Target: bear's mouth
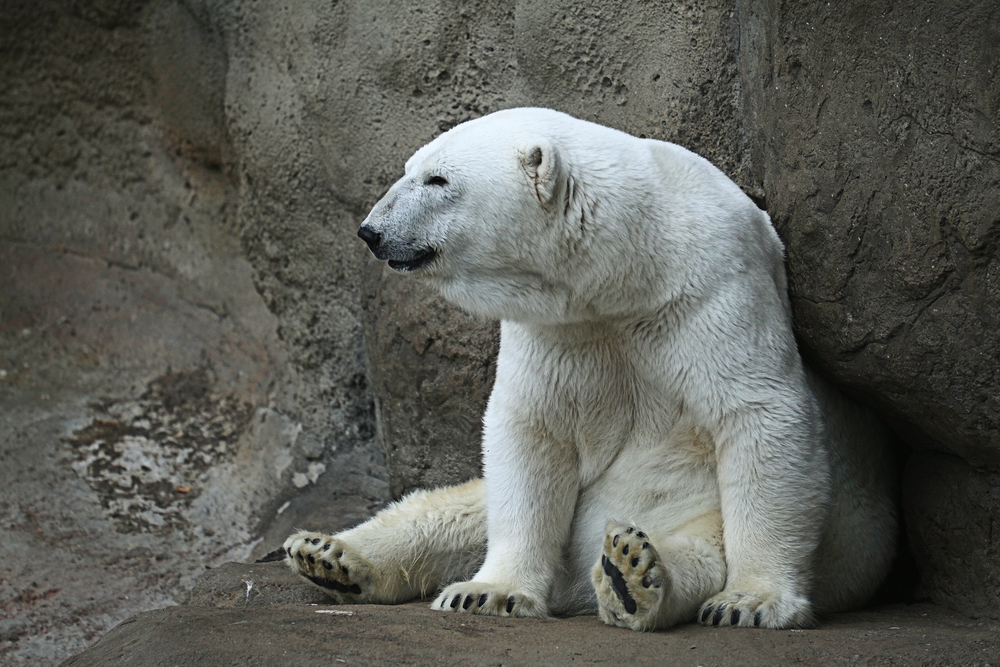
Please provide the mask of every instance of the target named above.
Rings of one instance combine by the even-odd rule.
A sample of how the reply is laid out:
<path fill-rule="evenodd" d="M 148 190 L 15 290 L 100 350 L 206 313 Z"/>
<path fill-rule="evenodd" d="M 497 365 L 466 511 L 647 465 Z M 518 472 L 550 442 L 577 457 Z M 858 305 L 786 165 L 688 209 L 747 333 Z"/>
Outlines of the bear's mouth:
<path fill-rule="evenodd" d="M 418 269 L 433 261 L 436 256 L 436 251 L 432 248 L 426 248 L 416 252 L 409 260 L 398 260 L 392 259 L 388 260 L 388 264 L 391 269 L 401 272 L 410 272 Z"/>

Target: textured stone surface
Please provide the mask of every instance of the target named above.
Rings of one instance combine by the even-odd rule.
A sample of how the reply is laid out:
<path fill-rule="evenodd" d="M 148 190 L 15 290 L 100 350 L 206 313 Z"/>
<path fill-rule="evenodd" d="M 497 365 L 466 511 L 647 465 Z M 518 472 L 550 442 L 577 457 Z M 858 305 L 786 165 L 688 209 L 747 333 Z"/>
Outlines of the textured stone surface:
<path fill-rule="evenodd" d="M 743 92 L 755 174 L 763 183 L 770 213 L 787 246 L 791 291 L 798 333 L 809 355 L 844 385 L 854 388 L 896 420 L 913 444 L 945 448 L 978 465 L 1000 466 L 1000 265 L 1000 76 L 1000 5 L 942 0 L 905 6 L 886 1 L 852 5 L 850 10 L 820 3 L 741 2 Z"/>
<path fill-rule="evenodd" d="M 634 665 L 844 665 L 990 665 L 1000 661 L 999 624 L 972 620 L 930 604 L 897 605 L 823 618 L 819 629 L 783 631 L 739 630 L 683 625 L 666 632 L 636 633 L 602 624 L 596 616 L 555 619 L 515 619 L 448 614 L 430 610 L 426 602 L 387 606 L 327 604 L 321 591 L 295 580 L 283 563 L 250 565 L 228 564 L 205 573 L 185 605 L 141 614 L 121 624 L 92 648 L 66 661 L 67 666 L 109 665 L 162 666 L 214 664 L 268 665 L 278 664 L 451 665 L 585 665 L 620 661 L 623 654 Z M 247 595 L 247 581 L 254 583 Z"/>
<path fill-rule="evenodd" d="M 845 387 L 880 410 L 912 447 L 953 452 L 972 465 L 1000 468 L 1000 255 L 1000 51 L 1000 5 L 937 0 L 905 6 L 889 1 L 837 6 L 820 3 L 740 1 L 740 60 L 745 126 L 751 147 L 754 179 L 763 186 L 770 214 L 787 245 L 790 286 L 797 330 L 806 355 Z M 996 583 L 1000 578 L 1000 554 L 976 544 L 977 527 L 999 520 L 996 503 L 981 504 L 962 491 L 953 468 L 913 464 L 903 491 L 913 535 L 918 537 L 925 589 L 937 600 L 959 610 L 997 616 Z M 996 490 L 997 478 L 965 466 L 960 477 L 971 487 Z M 945 534 L 924 510 L 941 516 L 955 532 Z"/>
<path fill-rule="evenodd" d="M 922 570 L 919 596 L 929 598 L 970 616 L 997 618 L 1000 605 L 1000 523 L 1000 474 L 979 472 L 956 456 L 935 452 L 914 453 L 904 474 L 906 518 L 911 545 Z"/>
<path fill-rule="evenodd" d="M 499 341 L 499 325 L 479 320 L 443 302 L 423 284 L 387 270 L 375 283 L 377 290 L 366 310 L 366 341 L 372 363 L 371 370 L 372 385 L 378 399 L 376 411 L 380 439 L 384 444 L 392 494 L 395 498 L 411 490 L 465 481 L 481 475 L 481 421 L 495 374 L 495 364 Z"/>

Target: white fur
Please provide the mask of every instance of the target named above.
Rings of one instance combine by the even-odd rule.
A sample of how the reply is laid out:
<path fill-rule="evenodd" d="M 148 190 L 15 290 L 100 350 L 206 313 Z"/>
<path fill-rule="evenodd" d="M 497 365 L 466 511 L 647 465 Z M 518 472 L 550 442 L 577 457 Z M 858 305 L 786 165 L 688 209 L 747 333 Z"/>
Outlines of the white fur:
<path fill-rule="evenodd" d="M 432 606 L 457 612 L 523 615 L 599 611 L 604 621 L 643 631 L 699 618 L 705 623 L 792 627 L 812 624 L 815 613 L 863 604 L 884 578 L 894 551 L 896 525 L 886 433 L 872 416 L 805 371 L 793 339 L 780 242 L 767 216 L 709 162 L 677 145 L 634 137 L 549 110 L 515 108 L 460 125 L 419 150 L 362 226 L 377 257 L 427 280 L 463 309 L 503 321 L 496 381 L 484 419 L 484 482 L 410 496 L 368 523 L 333 538 L 301 533 L 286 542 L 291 566 L 321 583 L 341 570 L 323 565 L 323 544 L 343 545 L 357 562 L 359 594 L 331 592 L 342 601 L 396 602 L 446 586 Z"/>

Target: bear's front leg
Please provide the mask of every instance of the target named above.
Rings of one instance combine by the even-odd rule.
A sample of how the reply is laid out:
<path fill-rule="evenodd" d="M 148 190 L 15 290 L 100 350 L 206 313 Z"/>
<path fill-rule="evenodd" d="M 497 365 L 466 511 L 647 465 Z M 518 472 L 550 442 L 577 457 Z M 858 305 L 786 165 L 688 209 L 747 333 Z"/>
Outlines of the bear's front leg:
<path fill-rule="evenodd" d="M 806 388 L 793 386 L 774 391 L 769 402 L 743 407 L 729 414 L 715 431 L 716 448 L 728 578 L 725 589 L 702 604 L 698 618 L 701 623 L 722 626 L 761 627 L 777 629 L 807 627 L 816 624 L 811 599 L 813 580 L 812 566 L 830 502 L 830 477 L 824 430 L 818 408 Z"/>
<path fill-rule="evenodd" d="M 549 615 L 549 595 L 569 537 L 578 490 L 577 464 L 573 451 L 564 444 L 557 443 L 529 418 L 508 411 L 495 390 L 486 416 L 483 442 L 488 526 L 488 548 L 484 564 L 472 580 L 447 586 L 432 604 L 432 609 L 450 612 L 495 615 L 545 617 Z"/>

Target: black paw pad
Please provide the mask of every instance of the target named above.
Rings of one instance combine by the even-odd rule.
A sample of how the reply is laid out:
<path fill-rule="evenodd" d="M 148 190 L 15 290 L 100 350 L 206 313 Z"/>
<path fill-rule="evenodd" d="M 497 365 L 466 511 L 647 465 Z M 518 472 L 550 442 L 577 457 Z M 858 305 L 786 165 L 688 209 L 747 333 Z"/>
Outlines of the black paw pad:
<path fill-rule="evenodd" d="M 622 603 L 626 611 L 630 614 L 634 614 L 637 609 L 637 605 L 630 593 L 621 571 L 609 560 L 605 560 L 603 567 L 605 573 L 611 580 L 613 590 Z"/>
<path fill-rule="evenodd" d="M 332 564 L 326 561 L 322 561 L 322 564 L 324 568 L 328 570 L 332 570 L 333 568 Z"/>
<path fill-rule="evenodd" d="M 311 544 L 316 545 L 318 545 L 319 544 L 321 540 L 318 538 L 314 538 L 311 540 Z"/>
<path fill-rule="evenodd" d="M 315 564 L 315 560 L 313 556 L 312 555 L 308 555 L 307 557 L 307 561 L 311 564 Z"/>
<path fill-rule="evenodd" d="M 653 582 L 652 577 L 649 575 L 645 575 L 647 576 L 644 576 L 641 583 L 644 588 L 648 588 L 652 586 Z"/>
<path fill-rule="evenodd" d="M 622 555 L 628 555 L 629 553 L 629 545 L 626 544 L 623 548 L 622 553 Z"/>
<path fill-rule="evenodd" d="M 324 545 L 322 548 L 323 551 L 327 551 L 331 548 L 331 544 L 329 543 L 325 544 Z"/>
<path fill-rule="evenodd" d="M 631 562 L 631 566 L 634 568 L 638 566 L 639 562 L 639 557 L 634 557 Z"/>

